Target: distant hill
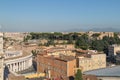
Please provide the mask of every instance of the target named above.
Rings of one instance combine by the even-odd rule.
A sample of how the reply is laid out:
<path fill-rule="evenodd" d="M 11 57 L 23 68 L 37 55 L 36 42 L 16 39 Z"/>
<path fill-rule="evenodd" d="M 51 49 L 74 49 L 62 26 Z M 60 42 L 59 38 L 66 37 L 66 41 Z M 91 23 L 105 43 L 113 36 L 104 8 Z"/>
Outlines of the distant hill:
<path fill-rule="evenodd" d="M 109 28 L 98 28 L 86 29 L 78 29 L 80 28 L 76 29 L 78 28 L 72 29 L 71 29 L 63 31 L 64 32 L 82 32 L 80 31 L 85 32 L 89 31 L 102 32 L 120 32 L 120 28 L 113 28 L 107 27 Z"/>
<path fill-rule="evenodd" d="M 94 31 L 105 32 L 120 32 L 120 28 L 93 28 L 92 30 Z"/>

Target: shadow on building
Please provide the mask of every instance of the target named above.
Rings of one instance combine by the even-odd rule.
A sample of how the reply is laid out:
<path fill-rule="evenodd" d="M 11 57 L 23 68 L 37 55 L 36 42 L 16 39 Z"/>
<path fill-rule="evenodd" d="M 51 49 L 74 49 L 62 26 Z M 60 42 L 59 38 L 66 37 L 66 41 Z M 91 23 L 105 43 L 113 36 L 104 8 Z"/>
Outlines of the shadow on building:
<path fill-rule="evenodd" d="M 32 63 L 33 61 L 33 67 L 36 72 L 37 70 L 37 62 L 33 60 Z"/>
<path fill-rule="evenodd" d="M 71 76 L 70 75 L 69 80 L 74 80 L 74 78 L 75 77 Z"/>
<path fill-rule="evenodd" d="M 8 68 L 9 67 L 5 66 L 4 71 L 4 80 L 7 80 L 9 73 L 10 73 Z"/>

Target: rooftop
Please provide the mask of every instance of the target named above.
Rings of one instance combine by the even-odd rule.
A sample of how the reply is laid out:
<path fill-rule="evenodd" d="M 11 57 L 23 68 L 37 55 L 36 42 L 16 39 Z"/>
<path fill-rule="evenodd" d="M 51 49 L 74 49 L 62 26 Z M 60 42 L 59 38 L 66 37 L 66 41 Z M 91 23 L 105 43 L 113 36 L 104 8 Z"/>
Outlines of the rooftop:
<path fill-rule="evenodd" d="M 88 71 L 84 72 L 84 74 L 89 75 L 103 76 L 106 77 L 120 77 L 120 66 L 113 66 L 115 67 L 111 67 L 99 69 Z"/>
<path fill-rule="evenodd" d="M 75 57 L 73 56 L 64 56 L 66 55 L 57 56 L 57 57 L 52 55 L 42 54 L 38 54 L 41 56 L 46 57 L 44 58 L 54 59 L 67 62 L 67 61 L 71 61 L 75 59 Z"/>
<path fill-rule="evenodd" d="M 46 50 L 46 51 L 50 53 L 60 51 L 68 51 L 73 49 L 67 49 L 63 47 L 52 47 L 54 48 L 50 48 Z"/>
<path fill-rule="evenodd" d="M 32 53 L 29 53 L 25 51 L 22 52 L 24 53 L 20 56 L 18 56 L 10 58 L 4 59 L 7 60 L 11 60 L 16 59 L 27 56 L 31 54 Z"/>

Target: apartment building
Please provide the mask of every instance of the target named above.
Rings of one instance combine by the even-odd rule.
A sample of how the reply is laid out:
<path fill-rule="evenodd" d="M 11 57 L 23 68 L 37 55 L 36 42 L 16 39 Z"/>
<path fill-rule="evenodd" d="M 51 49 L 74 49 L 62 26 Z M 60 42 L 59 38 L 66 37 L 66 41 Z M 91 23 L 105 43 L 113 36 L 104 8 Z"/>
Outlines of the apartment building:
<path fill-rule="evenodd" d="M 44 72 L 46 73 L 46 77 L 51 78 L 56 78 L 57 77 L 65 79 L 63 80 L 68 80 L 65 78 L 71 77 L 69 76 L 74 76 L 75 72 L 75 70 L 74 70 L 76 67 L 76 61 L 75 57 L 71 56 L 64 56 L 64 55 L 57 57 L 46 55 L 45 56 L 45 52 L 44 54 L 38 54 L 37 57 L 37 71 L 38 73 L 43 72 Z"/>
<path fill-rule="evenodd" d="M 77 66 L 79 69 L 80 67 L 83 72 L 86 71 L 97 69 L 101 68 L 105 68 L 106 66 L 106 55 L 101 53 L 96 53 L 98 54 L 85 54 L 78 56 L 77 57 Z"/>

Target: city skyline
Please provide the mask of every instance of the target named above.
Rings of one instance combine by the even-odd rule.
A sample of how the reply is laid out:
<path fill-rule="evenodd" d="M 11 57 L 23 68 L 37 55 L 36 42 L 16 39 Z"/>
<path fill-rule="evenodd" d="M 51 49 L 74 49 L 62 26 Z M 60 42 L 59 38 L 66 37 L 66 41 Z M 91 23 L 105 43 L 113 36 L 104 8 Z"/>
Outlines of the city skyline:
<path fill-rule="evenodd" d="M 74 29 L 78 29 L 87 30 L 97 28 L 113 28 L 118 29 L 120 25 L 119 20 L 120 22 L 120 10 L 119 12 L 120 4 L 119 6 L 120 1 L 118 0 L 98 0 L 100 1 L 92 0 L 63 0 L 65 1 L 59 0 L 18 0 L 1 0 L 0 3 L 0 27 L 2 27 L 1 31 L 5 31 L 22 32 L 41 32 L 58 31 L 62 31 Z"/>

